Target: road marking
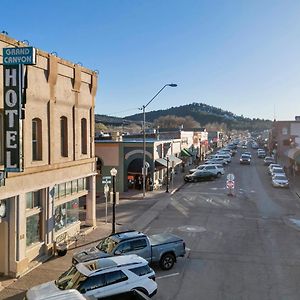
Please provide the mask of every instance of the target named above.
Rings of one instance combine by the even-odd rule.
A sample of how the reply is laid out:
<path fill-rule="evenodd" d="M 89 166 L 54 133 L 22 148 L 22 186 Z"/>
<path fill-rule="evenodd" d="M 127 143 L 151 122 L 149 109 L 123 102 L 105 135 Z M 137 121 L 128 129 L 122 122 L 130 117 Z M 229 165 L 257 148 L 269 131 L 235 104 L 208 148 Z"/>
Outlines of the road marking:
<path fill-rule="evenodd" d="M 156 277 L 156 279 L 161 279 L 175 276 L 179 275 L 181 273 L 175 273 L 171 274 L 162 276 Z"/>

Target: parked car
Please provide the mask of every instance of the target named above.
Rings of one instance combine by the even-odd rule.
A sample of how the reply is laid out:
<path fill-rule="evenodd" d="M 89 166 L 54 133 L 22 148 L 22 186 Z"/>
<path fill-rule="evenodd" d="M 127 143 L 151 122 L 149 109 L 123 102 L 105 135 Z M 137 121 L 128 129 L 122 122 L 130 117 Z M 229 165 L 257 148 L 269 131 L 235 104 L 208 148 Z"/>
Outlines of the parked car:
<path fill-rule="evenodd" d="M 257 154 L 258 158 L 265 158 L 266 156 L 266 152 L 265 151 L 262 151 L 258 152 L 258 156 Z"/>
<path fill-rule="evenodd" d="M 130 291 L 134 289 L 140 290 L 147 295 L 152 296 L 157 292 L 157 284 L 155 281 L 155 273 L 149 266 L 146 260 L 136 255 L 128 255 L 124 256 L 119 256 L 96 259 L 85 263 L 80 263 L 75 266 L 73 266 L 65 272 L 55 281 L 48 282 L 34 287 L 28 290 L 25 297 L 29 300 L 42 299 L 42 295 L 63 292 L 70 289 L 75 289 L 85 296 L 95 297 L 97 299 L 102 297 Z"/>
<path fill-rule="evenodd" d="M 268 174 L 271 174 L 273 167 L 281 167 L 281 165 L 276 163 L 271 163 L 268 167 Z"/>
<path fill-rule="evenodd" d="M 190 174 L 191 174 L 197 171 L 198 170 L 204 170 L 209 171 L 217 175 L 218 177 L 225 174 L 225 172 L 223 166 L 224 165 L 216 164 L 201 164 L 203 165 L 199 165 L 196 169 L 191 169 L 189 170 Z"/>
<path fill-rule="evenodd" d="M 273 167 L 271 171 L 271 175 L 273 178 L 273 176 L 278 174 L 285 175 L 285 173 L 282 167 Z"/>
<path fill-rule="evenodd" d="M 240 164 L 249 164 L 249 166 L 251 162 L 251 158 L 248 156 L 250 155 L 242 154 L 240 158 Z"/>
<path fill-rule="evenodd" d="M 267 156 L 264 158 L 264 165 L 268 165 L 267 166 L 271 164 L 271 163 L 275 163 L 275 161 L 273 157 Z"/>
<path fill-rule="evenodd" d="M 218 177 L 218 175 L 213 173 L 213 172 L 206 170 L 198 170 L 191 174 L 185 175 L 184 180 L 186 182 L 192 182 L 205 181 L 212 180 Z"/>
<path fill-rule="evenodd" d="M 232 162 L 231 161 L 231 155 L 226 153 L 227 152 L 219 152 L 221 153 L 217 153 L 215 156 L 215 158 L 221 158 L 223 159 L 228 163 Z"/>
<path fill-rule="evenodd" d="M 212 158 L 204 162 L 207 164 L 214 164 L 212 163 L 220 164 L 224 165 L 224 166 L 228 164 L 227 161 L 222 158 Z"/>
<path fill-rule="evenodd" d="M 133 231 L 126 231 L 113 234 L 101 240 L 96 247 L 86 249 L 74 254 L 72 260 L 73 264 L 87 261 L 98 258 L 119 255 L 136 254 L 146 259 L 150 263 L 158 263 L 163 270 L 167 270 L 171 269 L 176 261 L 177 257 L 183 257 L 185 254 L 185 242 L 179 237 L 170 233 L 165 233 L 148 236 L 144 233 L 132 230 Z"/>
<path fill-rule="evenodd" d="M 287 175 L 279 174 L 275 174 L 272 178 L 272 185 L 275 187 L 283 187 L 288 188 L 289 186 L 289 182 L 287 177 L 285 176 Z"/>

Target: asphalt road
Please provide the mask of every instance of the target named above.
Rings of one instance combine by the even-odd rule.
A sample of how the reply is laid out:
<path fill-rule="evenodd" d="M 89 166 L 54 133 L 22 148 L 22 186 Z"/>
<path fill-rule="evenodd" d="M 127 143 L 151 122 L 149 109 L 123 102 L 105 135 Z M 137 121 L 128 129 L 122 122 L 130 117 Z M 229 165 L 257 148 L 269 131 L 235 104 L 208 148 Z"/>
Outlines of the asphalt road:
<path fill-rule="evenodd" d="M 251 166 L 239 164 L 239 155 L 235 156 L 231 164 L 225 168 L 226 174 L 214 181 L 185 184 L 178 192 L 165 198 L 155 197 L 143 200 L 123 200 L 117 208 L 117 222 L 125 228 L 133 228 L 135 222 L 149 224 L 142 230 L 149 234 L 171 232 L 183 237 L 187 245 L 187 254 L 185 258 L 180 258 L 171 271 L 161 271 L 158 267 L 154 266 L 157 275 L 158 293 L 153 299 L 158 300 L 195 300 L 226 299 L 231 300 L 300 299 L 300 200 L 288 189 L 274 189 L 271 185 L 270 179 L 262 160 L 255 157 L 253 150 L 253 157 Z M 32 271 L 0 294 L 0 299 L 22 299 L 25 290 L 34 285 L 54 279 L 70 265 L 73 250 L 69 252 L 66 259 L 61 259 L 58 266 L 57 257 Z M 236 176 L 234 196 L 228 196 L 225 186 L 227 173 L 232 173 Z M 105 210 L 103 204 L 97 206 L 97 214 L 104 222 Z M 145 213 L 155 214 L 147 220 Z M 108 224 L 104 229 L 109 232 L 110 228 Z M 97 238 L 97 233 L 93 235 L 92 240 Z"/>
<path fill-rule="evenodd" d="M 300 234 L 296 219 L 300 219 L 300 202 L 289 189 L 276 189 L 271 186 L 271 180 L 261 159 L 256 158 L 255 151 L 253 151 L 251 166 L 239 164 L 239 155 L 234 156 L 232 163 L 226 168 L 226 174 L 221 178 L 211 182 L 188 183 L 177 193 L 172 196 L 171 204 L 149 225 L 145 231 L 150 234 L 162 232 L 170 232 L 180 235 L 185 239 L 188 249 L 187 257 L 179 260 L 173 269 L 167 272 L 156 269 L 159 292 L 155 299 L 189 300 L 202 299 L 208 300 L 261 299 L 279 300 L 300 299 Z M 225 187 L 227 173 L 233 173 L 236 178 L 235 196 L 228 196 Z"/>

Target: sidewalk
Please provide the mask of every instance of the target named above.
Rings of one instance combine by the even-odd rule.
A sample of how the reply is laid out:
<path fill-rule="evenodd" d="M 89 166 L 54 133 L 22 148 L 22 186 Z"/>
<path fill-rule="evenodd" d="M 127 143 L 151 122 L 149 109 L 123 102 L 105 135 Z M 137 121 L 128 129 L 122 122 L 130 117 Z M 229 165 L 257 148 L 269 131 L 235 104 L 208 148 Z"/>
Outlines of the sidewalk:
<path fill-rule="evenodd" d="M 30 287 L 55 279 L 70 266 L 73 253 L 78 251 L 84 248 L 88 248 L 96 245 L 99 240 L 111 233 L 111 224 L 98 221 L 96 229 L 82 227 L 86 234 L 83 239 L 77 242 L 76 249 L 74 244 L 64 257 L 60 257 L 56 256 L 43 263 L 38 263 L 35 268 L 20 278 L 16 279 L 0 276 L 0 299 L 8 299 L 12 300 L 23 299 L 25 291 Z M 131 229 L 142 231 L 157 217 L 159 213 L 167 207 L 171 200 L 171 196 L 184 185 L 183 175 L 187 173 L 189 168 L 187 168 L 185 173 L 180 172 L 174 176 L 173 185 L 170 183 L 169 193 L 166 193 L 164 185 L 162 190 L 147 192 L 144 199 L 142 191 L 131 191 L 121 194 L 120 201 L 129 199 L 145 201 L 149 199 L 157 200 L 153 206 L 138 217 L 131 225 Z M 116 225 L 116 231 L 128 230 L 128 227 L 126 228 Z M 97 203 L 103 203 L 101 198 L 97 198 Z"/>

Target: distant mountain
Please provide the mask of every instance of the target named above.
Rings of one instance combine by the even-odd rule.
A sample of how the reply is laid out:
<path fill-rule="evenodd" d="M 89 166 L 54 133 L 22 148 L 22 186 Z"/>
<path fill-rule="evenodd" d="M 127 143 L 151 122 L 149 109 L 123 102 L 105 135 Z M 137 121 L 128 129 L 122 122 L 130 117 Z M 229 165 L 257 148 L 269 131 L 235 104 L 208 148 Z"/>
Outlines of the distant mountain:
<path fill-rule="evenodd" d="M 271 121 L 257 118 L 252 119 L 237 115 L 231 112 L 202 103 L 194 103 L 176 107 L 172 107 L 168 109 L 148 112 L 147 111 L 146 116 L 147 122 L 152 122 L 162 116 L 173 115 L 180 117 L 184 117 L 189 116 L 193 117 L 195 121 L 199 122 L 203 127 L 209 123 L 225 123 L 229 129 L 247 130 L 262 130 L 271 128 Z M 124 117 L 124 120 L 138 121 L 142 121 L 143 117 L 143 113 L 140 113 Z"/>

